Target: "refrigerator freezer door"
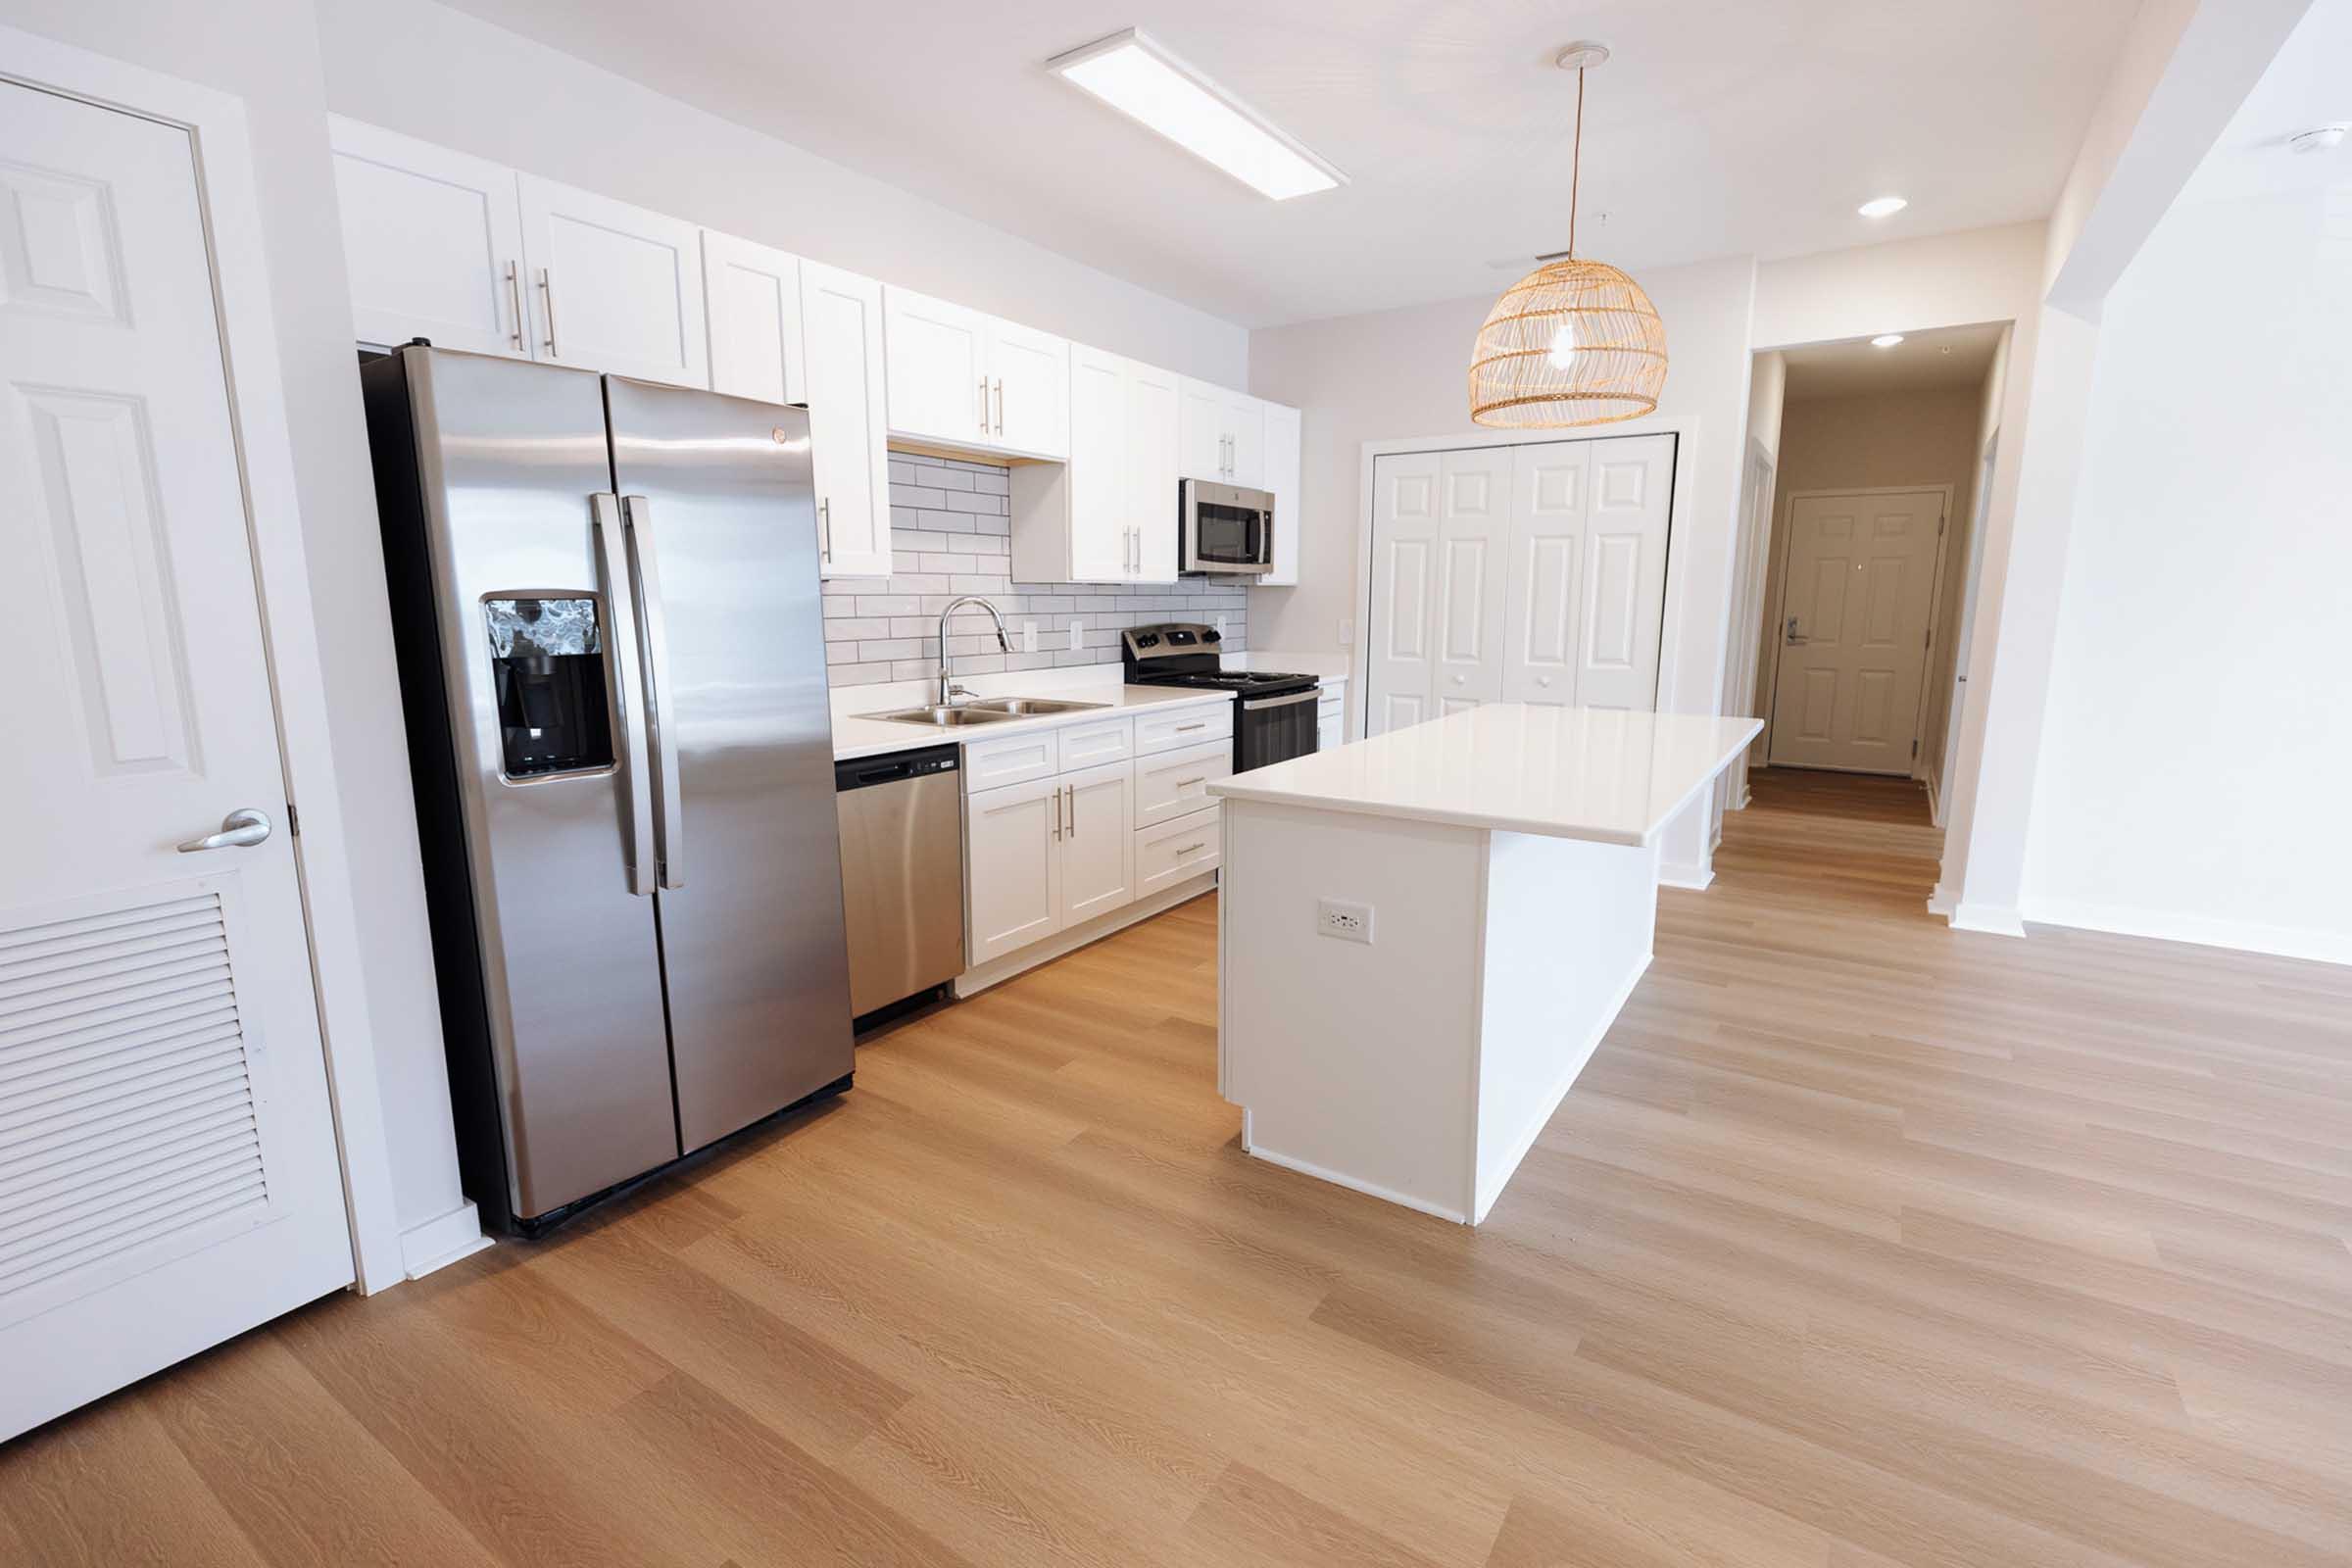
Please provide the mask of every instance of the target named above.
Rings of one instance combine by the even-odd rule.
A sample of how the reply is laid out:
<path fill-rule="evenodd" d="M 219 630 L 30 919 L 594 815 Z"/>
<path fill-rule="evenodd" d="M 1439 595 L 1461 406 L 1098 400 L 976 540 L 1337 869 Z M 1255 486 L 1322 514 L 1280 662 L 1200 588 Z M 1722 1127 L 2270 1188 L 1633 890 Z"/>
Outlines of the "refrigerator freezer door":
<path fill-rule="evenodd" d="M 606 377 L 615 474 L 640 570 L 652 560 L 660 595 L 640 607 L 640 622 L 665 647 L 656 674 L 657 778 L 677 780 L 657 815 L 658 838 L 673 860 L 658 893 L 680 1131 L 692 1151 L 849 1075 L 853 1058 L 808 416 L 804 412 L 711 393 Z"/>
<path fill-rule="evenodd" d="M 600 380 L 591 372 L 416 347 L 402 352 L 410 379 L 421 512 L 454 750 L 458 822 L 421 821 L 424 834 L 463 833 L 490 1046 L 504 1116 L 511 1202 L 517 1217 L 538 1216 L 678 1155 L 654 900 L 632 891 L 632 846 L 642 831 L 646 782 L 630 776 L 629 761 L 648 753 L 636 698 L 634 612 L 612 528 L 611 483 Z M 441 944 L 437 906 L 437 956 L 448 964 L 454 945 Z"/>

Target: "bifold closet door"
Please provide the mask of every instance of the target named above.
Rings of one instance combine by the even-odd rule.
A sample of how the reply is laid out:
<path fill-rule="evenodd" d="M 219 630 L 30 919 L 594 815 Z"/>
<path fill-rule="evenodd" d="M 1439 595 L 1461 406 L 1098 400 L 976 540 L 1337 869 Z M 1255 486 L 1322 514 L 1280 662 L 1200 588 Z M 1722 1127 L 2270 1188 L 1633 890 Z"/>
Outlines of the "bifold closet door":
<path fill-rule="evenodd" d="M 1533 443 L 1519 446 L 1380 456 L 1374 466 L 1374 534 L 1367 733 L 1378 733 L 1485 702 L 1501 701 L 1647 710 L 1655 707 L 1676 436 L 1659 435 Z"/>

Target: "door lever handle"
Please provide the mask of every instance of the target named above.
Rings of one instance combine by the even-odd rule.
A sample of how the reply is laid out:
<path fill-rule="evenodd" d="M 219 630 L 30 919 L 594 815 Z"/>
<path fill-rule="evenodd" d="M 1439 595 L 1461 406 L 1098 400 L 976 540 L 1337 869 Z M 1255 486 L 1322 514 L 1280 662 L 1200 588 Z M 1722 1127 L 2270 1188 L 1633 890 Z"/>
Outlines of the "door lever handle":
<path fill-rule="evenodd" d="M 1807 640 L 1798 633 L 1800 617 L 1788 616 L 1785 625 L 1785 641 L 1787 645 L 1795 646 L 1804 644 Z"/>
<path fill-rule="evenodd" d="M 270 836 L 272 825 L 270 818 L 259 809 L 241 808 L 228 813 L 222 820 L 220 830 L 177 845 L 177 853 L 188 854 L 234 847 L 248 847 L 261 844 Z"/>

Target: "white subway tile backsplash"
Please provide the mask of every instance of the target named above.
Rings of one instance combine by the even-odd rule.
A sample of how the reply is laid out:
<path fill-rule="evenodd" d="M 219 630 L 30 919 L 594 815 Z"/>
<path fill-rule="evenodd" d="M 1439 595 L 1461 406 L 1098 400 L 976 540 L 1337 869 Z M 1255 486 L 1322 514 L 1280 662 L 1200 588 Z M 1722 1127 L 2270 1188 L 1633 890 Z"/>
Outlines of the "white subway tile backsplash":
<path fill-rule="evenodd" d="M 930 677 L 938 666 L 937 614 L 956 598 L 969 593 L 987 598 L 1006 617 L 1016 652 L 1006 655 L 979 611 L 960 612 L 950 630 L 949 651 L 958 673 L 1119 663 L 1122 629 L 1162 620 L 1226 618 L 1226 648 L 1246 648 L 1246 590 L 1214 580 L 1183 579 L 1171 585 L 1015 583 L 1009 575 L 1009 474 L 1004 466 L 893 452 L 888 464 L 894 574 L 888 579 L 830 579 L 823 584 L 828 681 L 836 687 Z M 1038 620 L 1039 652 L 1020 653 L 1020 620 Z M 1083 648 L 1069 649 L 1069 628 L 1080 625 Z"/>

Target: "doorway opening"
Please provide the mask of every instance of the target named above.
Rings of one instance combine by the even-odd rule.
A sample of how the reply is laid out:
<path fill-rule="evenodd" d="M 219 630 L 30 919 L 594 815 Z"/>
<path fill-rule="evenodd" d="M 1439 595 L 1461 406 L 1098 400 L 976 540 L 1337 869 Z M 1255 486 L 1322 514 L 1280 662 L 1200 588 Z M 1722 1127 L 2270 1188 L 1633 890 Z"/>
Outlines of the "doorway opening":
<path fill-rule="evenodd" d="M 1952 750 L 1966 700 L 1966 656 L 2009 341 L 2008 323 L 1991 322 L 1767 351 L 1756 358 L 1757 404 L 1749 418 L 1750 503 L 1743 513 L 1734 637 L 1733 702 L 1767 726 L 1748 757 L 1749 779 L 1730 795 L 1735 808 L 1763 793 L 1756 769 L 1846 776 L 1854 785 L 1795 791 L 1811 808 L 1832 811 L 1867 799 L 1875 811 L 1909 798 L 1927 822 L 1941 827 Z"/>

